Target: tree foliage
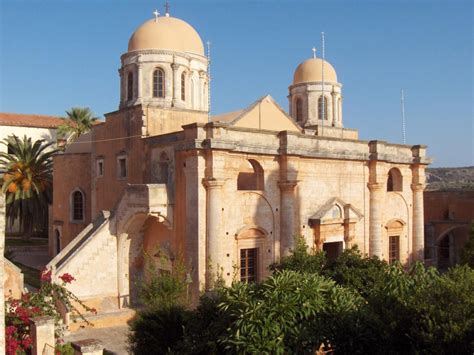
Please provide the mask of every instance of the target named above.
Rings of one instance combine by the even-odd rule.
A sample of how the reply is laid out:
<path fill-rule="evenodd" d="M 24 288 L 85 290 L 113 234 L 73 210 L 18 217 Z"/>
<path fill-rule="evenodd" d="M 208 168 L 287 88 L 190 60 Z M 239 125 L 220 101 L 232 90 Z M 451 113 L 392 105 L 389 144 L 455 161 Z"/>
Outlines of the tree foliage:
<path fill-rule="evenodd" d="M 58 127 L 58 135 L 63 137 L 67 139 L 70 138 L 76 139 L 77 138 L 91 130 L 94 124 L 99 118 L 94 116 L 94 113 L 89 108 L 74 107 L 67 111 L 66 112 L 66 117 L 63 118 L 64 122 L 62 125 Z"/>
<path fill-rule="evenodd" d="M 33 141 L 25 135 L 22 139 L 14 135 L 4 139 L 1 143 L 9 148 L 10 153 L 0 152 L 0 168 L 3 173 L 3 178 L 2 191 L 6 196 L 6 214 L 12 224 L 18 218 L 25 236 L 28 240 L 34 228 L 43 228 L 47 219 L 47 211 L 52 199 L 52 157 L 59 150 L 50 148 L 55 143 L 47 143 L 43 140 L 39 140 Z"/>
<path fill-rule="evenodd" d="M 242 354 L 247 353 L 270 354 L 314 354 L 318 349 L 337 353 L 370 354 L 395 354 L 472 353 L 474 349 L 474 272 L 468 265 L 455 267 L 443 274 L 432 268 L 425 268 L 420 262 L 407 269 L 399 263 L 390 265 L 375 258 L 364 258 L 357 249 L 346 250 L 334 261 L 327 260 L 324 254 L 307 250 L 301 239 L 292 255 L 282 259 L 281 263 L 272 266 L 273 274 L 259 284 L 235 282 L 229 287 L 221 286 L 211 294 L 203 296 L 197 309 L 192 311 L 181 309 L 175 322 L 168 317 L 170 329 L 182 329 L 182 333 L 172 331 L 172 340 L 152 349 L 160 353 L 191 354 Z M 154 318 L 166 316 L 160 311 L 155 311 Z M 147 331 L 147 337 L 155 337 L 152 332 Z M 145 348 L 140 350 L 149 352 L 152 348 Z M 150 327 L 156 327 L 152 321 Z"/>

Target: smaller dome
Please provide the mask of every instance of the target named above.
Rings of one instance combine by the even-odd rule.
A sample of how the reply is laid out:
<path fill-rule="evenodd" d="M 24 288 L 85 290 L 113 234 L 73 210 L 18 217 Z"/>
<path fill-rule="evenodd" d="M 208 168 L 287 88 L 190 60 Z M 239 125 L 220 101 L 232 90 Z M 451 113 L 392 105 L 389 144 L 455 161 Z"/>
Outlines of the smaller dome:
<path fill-rule="evenodd" d="M 202 41 L 199 35 L 193 27 L 183 20 L 168 16 L 163 16 L 156 19 L 148 20 L 137 29 L 132 35 L 128 44 L 128 52 L 146 49 L 159 49 L 187 53 L 192 53 L 204 56 L 204 49 Z"/>
<path fill-rule="evenodd" d="M 298 66 L 294 72 L 293 85 L 302 83 L 315 82 L 321 82 L 322 78 L 323 60 L 320 58 L 312 58 L 305 61 Z M 333 66 L 328 62 L 324 60 L 324 81 L 337 83 L 337 75 L 335 70 Z"/>

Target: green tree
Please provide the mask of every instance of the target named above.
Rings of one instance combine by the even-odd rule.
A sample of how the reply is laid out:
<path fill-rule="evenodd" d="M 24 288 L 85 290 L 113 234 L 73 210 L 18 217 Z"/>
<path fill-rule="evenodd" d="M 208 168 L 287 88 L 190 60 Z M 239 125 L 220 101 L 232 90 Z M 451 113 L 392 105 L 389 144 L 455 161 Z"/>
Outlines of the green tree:
<path fill-rule="evenodd" d="M 465 264 L 471 267 L 472 268 L 474 268 L 474 221 L 472 221 L 471 224 L 471 228 L 470 232 L 469 239 L 465 245 L 461 256 L 461 264 Z"/>
<path fill-rule="evenodd" d="M 90 108 L 73 107 L 68 111 L 66 111 L 66 115 L 63 119 L 65 123 L 58 127 L 58 135 L 68 139 L 71 138 L 75 139 L 91 130 L 94 124 L 99 118 L 94 116 L 94 114 Z"/>
<path fill-rule="evenodd" d="M 21 139 L 14 135 L 3 140 L 1 143 L 6 146 L 11 153 L 0 152 L 0 170 L 3 175 L 2 191 L 6 196 L 6 214 L 11 223 L 18 219 L 22 228 L 25 241 L 29 240 L 35 228 L 40 229 L 47 223 L 47 218 L 48 206 L 52 200 L 52 158 L 59 150 L 49 148 L 55 143 L 47 143 L 43 140 L 37 140 L 33 142 L 32 139 L 25 136 Z"/>

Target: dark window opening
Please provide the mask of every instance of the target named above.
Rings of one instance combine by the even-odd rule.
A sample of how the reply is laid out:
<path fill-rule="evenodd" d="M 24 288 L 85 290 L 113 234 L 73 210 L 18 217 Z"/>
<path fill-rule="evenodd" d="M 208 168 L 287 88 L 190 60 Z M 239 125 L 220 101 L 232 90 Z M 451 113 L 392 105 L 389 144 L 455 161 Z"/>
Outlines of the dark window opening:
<path fill-rule="evenodd" d="M 343 249 L 343 242 L 327 242 L 323 244 L 323 250 L 325 253 L 328 260 L 334 260 L 342 253 Z"/>
<path fill-rule="evenodd" d="M 118 170 L 119 168 L 118 177 L 121 178 L 126 178 L 127 176 L 127 169 L 126 158 L 119 158 L 118 161 Z"/>
<path fill-rule="evenodd" d="M 60 235 L 59 231 L 56 228 L 55 233 L 56 250 L 56 255 L 60 253 L 61 250 Z"/>
<path fill-rule="evenodd" d="M 399 249 L 399 236 L 389 236 L 389 264 L 391 264 L 395 262 L 395 261 L 399 261 L 400 256 Z"/>
<path fill-rule="evenodd" d="M 328 114 L 327 116 L 328 110 L 328 101 L 326 97 L 320 96 L 320 97 L 318 100 L 318 116 L 320 120 L 327 120 L 328 118 Z"/>
<path fill-rule="evenodd" d="M 84 198 L 83 193 L 79 191 L 75 191 L 73 194 L 73 220 L 78 221 L 82 221 L 84 218 Z"/>
<path fill-rule="evenodd" d="M 400 170 L 396 168 L 392 168 L 389 172 L 387 178 L 387 190 L 388 192 L 399 191 L 403 191 L 403 181 L 402 176 Z"/>
<path fill-rule="evenodd" d="M 133 89 L 134 85 L 133 81 L 133 74 L 131 71 L 128 75 L 127 84 L 127 100 L 129 101 L 133 99 Z"/>
<path fill-rule="evenodd" d="M 185 101 L 186 93 L 186 74 L 184 71 L 181 75 L 181 100 L 184 101 Z"/>
<path fill-rule="evenodd" d="M 240 278 L 242 282 L 257 282 L 257 268 L 258 248 L 253 248 L 251 249 L 240 249 Z"/>
<path fill-rule="evenodd" d="M 296 118 L 297 122 L 302 122 L 303 120 L 303 105 L 301 97 L 296 100 Z"/>
<path fill-rule="evenodd" d="M 157 69 L 154 71 L 153 78 L 153 97 L 164 98 L 165 96 L 165 74 L 163 70 L 161 69 Z"/>

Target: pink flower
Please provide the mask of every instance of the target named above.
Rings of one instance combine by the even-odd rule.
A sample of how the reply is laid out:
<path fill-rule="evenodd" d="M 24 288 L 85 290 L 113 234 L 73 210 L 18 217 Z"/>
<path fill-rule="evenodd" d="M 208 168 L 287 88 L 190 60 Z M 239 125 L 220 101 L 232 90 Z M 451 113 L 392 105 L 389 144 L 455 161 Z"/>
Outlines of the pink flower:
<path fill-rule="evenodd" d="M 65 283 L 70 283 L 76 279 L 71 275 L 67 273 L 64 274 L 58 277 Z"/>
<path fill-rule="evenodd" d="M 6 335 L 8 336 L 12 336 L 16 331 L 16 327 L 12 325 L 6 327 Z"/>

